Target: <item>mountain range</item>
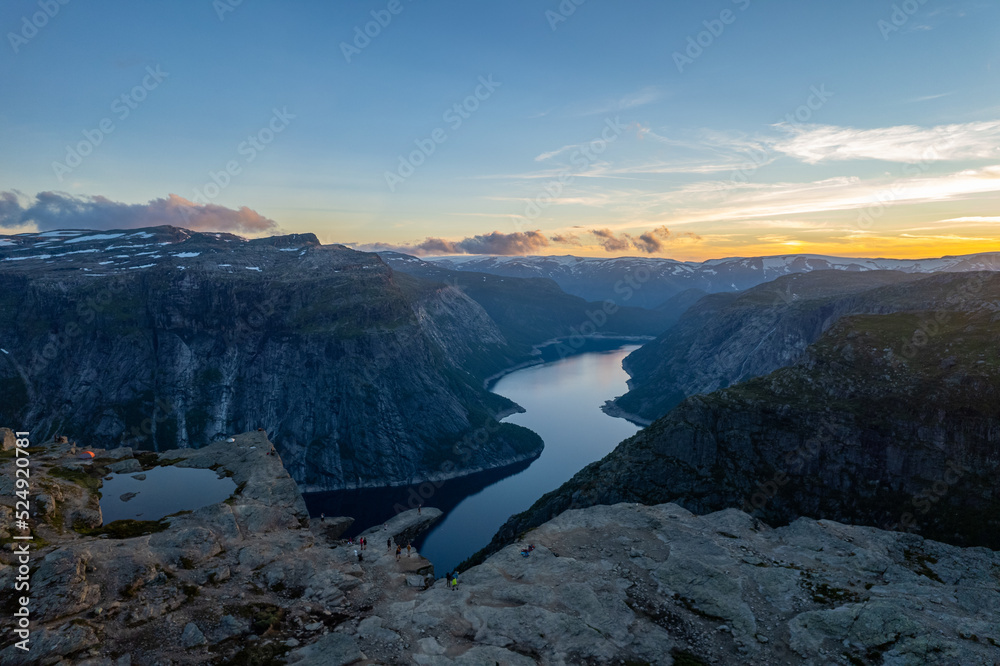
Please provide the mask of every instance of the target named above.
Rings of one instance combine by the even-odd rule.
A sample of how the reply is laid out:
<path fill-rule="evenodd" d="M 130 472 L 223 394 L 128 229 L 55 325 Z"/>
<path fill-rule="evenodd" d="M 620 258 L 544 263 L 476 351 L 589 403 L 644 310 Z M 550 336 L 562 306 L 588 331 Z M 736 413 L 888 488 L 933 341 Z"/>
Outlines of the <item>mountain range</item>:
<path fill-rule="evenodd" d="M 629 257 L 601 258 L 566 256 L 465 256 L 425 257 L 424 260 L 456 271 L 467 271 L 513 277 L 542 277 L 552 279 L 566 292 L 591 301 L 611 300 L 621 305 L 655 308 L 665 305 L 668 300 L 692 289 L 706 293 L 735 292 L 744 290 L 789 274 L 831 270 L 852 272 L 889 270 L 914 273 L 996 270 L 1000 267 L 1000 252 L 915 260 L 850 258 L 805 254 L 796 254 L 762 257 L 735 257 L 696 262 L 653 257 Z"/>

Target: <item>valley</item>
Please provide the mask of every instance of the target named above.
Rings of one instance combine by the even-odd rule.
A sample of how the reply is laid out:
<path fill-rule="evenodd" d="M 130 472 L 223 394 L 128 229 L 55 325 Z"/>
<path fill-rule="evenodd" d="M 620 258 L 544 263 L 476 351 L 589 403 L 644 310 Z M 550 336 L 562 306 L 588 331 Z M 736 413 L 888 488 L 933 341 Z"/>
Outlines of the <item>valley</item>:
<path fill-rule="evenodd" d="M 0 320 L 0 422 L 36 424 L 44 512 L 39 528 L 44 590 L 80 584 L 58 572 L 103 554 L 110 536 L 141 575 L 101 564 L 72 604 L 40 613 L 50 654 L 119 657 L 96 646 L 101 635 L 125 646 L 146 629 L 122 633 L 104 622 L 108 609 L 128 626 L 178 634 L 187 656 L 165 647 L 172 663 L 236 663 L 263 654 L 279 663 L 321 663 L 335 653 L 348 664 L 453 655 L 455 662 L 556 663 L 624 658 L 657 663 L 656 650 L 699 663 L 809 661 L 817 654 L 837 654 L 837 664 L 869 659 L 876 648 L 914 665 L 940 652 L 983 664 L 995 648 L 987 614 L 1000 518 L 996 432 L 1000 429 L 997 318 L 1000 289 L 996 271 L 962 270 L 993 261 L 991 256 L 906 263 L 782 261 L 778 278 L 728 292 L 703 281 L 664 286 L 645 262 L 615 261 L 634 286 L 628 298 L 595 300 L 568 293 L 553 275 L 512 276 L 513 268 L 539 262 L 428 261 L 397 253 L 372 254 L 321 244 L 310 234 L 256 239 L 160 227 L 127 233 L 65 232 L 5 237 L 0 245 L 0 298 L 5 311 L 39 314 Z M 234 479 L 204 506 L 163 516 L 156 493 L 175 465 L 207 468 Z M 974 576 L 985 595 L 947 610 L 979 636 L 917 641 L 921 629 L 943 630 L 938 617 L 903 610 L 909 600 L 942 593 L 964 595 L 962 575 Z M 818 539 L 833 550 L 876 559 L 902 579 L 881 582 L 866 568 L 809 555 Z M 851 626 L 903 614 L 907 629 L 855 635 Z M 525 596 L 518 577 L 554 591 L 561 579 L 585 581 L 553 597 Z M 381 551 L 383 524 L 397 543 L 416 545 L 416 561 Z M 650 287 L 671 291 L 666 304 L 647 309 L 632 298 Z M 370 534 L 376 550 L 361 563 L 344 539 Z M 69 462 L 74 441 L 97 452 L 93 463 Z M 518 613 L 492 612 L 492 599 L 518 599 Z M 263 632 L 242 617 L 276 608 Z M 412 624 L 403 607 L 419 610 L 433 643 Z M 132 575 L 138 604 L 111 583 Z M 253 594 L 237 594 L 218 578 L 224 570 Z M 543 641 L 515 629 L 526 622 L 542 622 Z M 460 570 L 460 596 L 436 578 Z M 279 565 L 279 551 L 297 552 L 301 567 Z M 612 294 L 624 273 L 607 272 L 602 283 Z M 596 570 L 612 571 L 612 588 L 601 587 Z M 587 633 L 610 622 L 604 631 L 606 645 Z M 738 567 L 739 589 L 722 582 Z M 772 260 L 742 263 L 778 271 Z M 445 599 L 463 603 L 461 621 Z M 692 571 L 706 584 L 686 585 Z"/>

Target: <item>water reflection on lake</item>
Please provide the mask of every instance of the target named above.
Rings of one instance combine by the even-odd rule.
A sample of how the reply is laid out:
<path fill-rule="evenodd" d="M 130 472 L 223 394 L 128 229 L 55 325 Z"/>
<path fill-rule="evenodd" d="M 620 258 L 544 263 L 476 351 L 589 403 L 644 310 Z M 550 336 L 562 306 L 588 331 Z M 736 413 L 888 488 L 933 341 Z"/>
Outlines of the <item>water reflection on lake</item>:
<path fill-rule="evenodd" d="M 517 371 L 503 377 L 491 388 L 494 392 L 509 398 L 526 409 L 525 413 L 513 415 L 505 420 L 531 429 L 542 437 L 545 447 L 540 457 L 531 462 L 445 482 L 424 504 L 441 509 L 446 514 L 440 523 L 414 543 L 422 555 L 433 562 L 437 574 L 442 575 L 487 544 L 497 530 L 509 516 L 524 510 L 545 493 L 555 489 L 585 466 L 609 453 L 619 442 L 635 433 L 639 428 L 628 421 L 607 416 L 600 409 L 604 402 L 627 391 L 627 375 L 621 367 L 621 360 L 638 346 L 631 345 L 604 351 L 589 352 Z M 395 515 L 393 505 L 415 506 L 418 487 L 369 489 L 308 494 L 305 499 L 311 515 L 352 516 L 357 520 L 347 535 L 354 535 Z"/>

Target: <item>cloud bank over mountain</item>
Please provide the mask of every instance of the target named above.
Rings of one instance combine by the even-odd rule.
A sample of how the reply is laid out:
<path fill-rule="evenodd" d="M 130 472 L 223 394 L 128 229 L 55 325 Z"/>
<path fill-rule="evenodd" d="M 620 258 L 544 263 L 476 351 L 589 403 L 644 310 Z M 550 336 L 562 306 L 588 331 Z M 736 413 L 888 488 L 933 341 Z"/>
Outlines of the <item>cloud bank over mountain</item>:
<path fill-rule="evenodd" d="M 131 204 L 113 201 L 103 196 L 76 196 L 66 193 L 47 191 L 38 193 L 33 199 L 16 190 L 0 192 L 0 229 L 21 229 L 34 226 L 40 231 L 60 229 L 81 228 L 97 230 L 135 228 L 169 225 L 200 231 L 212 231 L 256 234 L 278 230 L 278 223 L 245 206 L 236 209 L 214 204 L 197 204 L 174 194 L 145 203 Z"/>
<path fill-rule="evenodd" d="M 546 236 L 542 231 L 505 233 L 496 231 L 455 241 L 430 236 L 422 241 L 409 244 L 374 243 L 352 245 L 357 249 L 367 251 L 394 251 L 418 256 L 455 254 L 513 256 L 534 254 L 552 249 L 579 247 L 585 245 L 580 235 L 575 233 L 562 233 Z M 608 229 L 592 229 L 585 233 L 592 237 L 593 243 L 610 253 L 636 251 L 646 254 L 656 254 L 664 251 L 670 241 L 681 236 L 697 238 L 693 233 L 674 234 L 665 225 L 637 235 L 626 233 L 616 233 Z"/>

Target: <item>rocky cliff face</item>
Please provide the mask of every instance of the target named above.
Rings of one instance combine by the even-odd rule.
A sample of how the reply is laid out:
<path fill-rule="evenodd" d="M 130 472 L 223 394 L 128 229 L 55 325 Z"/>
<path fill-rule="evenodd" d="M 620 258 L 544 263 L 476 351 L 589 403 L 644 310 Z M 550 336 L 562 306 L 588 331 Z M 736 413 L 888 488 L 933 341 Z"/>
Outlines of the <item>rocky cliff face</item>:
<path fill-rule="evenodd" d="M 993 609 L 1000 600 L 999 554 L 985 549 L 960 549 L 910 535 L 805 519 L 775 530 L 735 509 L 698 517 L 675 505 L 643 506 L 621 504 L 566 512 L 461 575 L 457 594 L 440 582 L 412 602 L 375 606 L 382 626 L 408 638 L 421 630 L 416 664 L 603 664 L 748 665 L 799 664 L 990 665 L 1000 658 L 1000 638 Z M 526 559 L 518 551 L 530 543 L 536 547 Z"/>
<path fill-rule="evenodd" d="M 81 465 L 67 444 L 50 443 L 31 449 L 34 482 L 46 497 L 33 521 L 30 652 L 20 650 L 9 633 L 0 639 L 0 662 L 7 664 L 86 664 L 90 666 L 126 666 L 142 664 L 294 664 L 301 666 L 416 663 L 432 666 L 610 664 L 874 664 L 987 666 L 1000 658 L 1000 640 L 994 612 L 1000 604 L 1000 554 L 983 549 L 961 549 L 911 535 L 805 519 L 776 530 L 735 509 L 698 517 L 678 506 L 621 504 L 566 512 L 462 575 L 457 590 L 433 576 L 431 564 L 415 553 L 397 558 L 384 539 L 401 544 L 440 515 L 432 508 L 402 513 L 372 531 L 365 551 L 336 538 L 344 520 L 308 520 L 301 496 L 263 433 L 252 432 L 204 447 L 156 454 L 98 450 L 96 461 Z M 144 468 L 159 465 L 213 469 L 238 483 L 238 489 L 228 500 L 152 523 L 118 522 L 93 530 L 72 518 L 95 497 L 108 467 L 121 462 Z M 0 553 L 0 601 L 9 608 L 17 569 L 8 547 Z M 0 480 L 12 478 L 13 457 L 0 455 Z M 0 494 L 0 512 L 8 511 L 12 496 Z"/>
<path fill-rule="evenodd" d="M 62 432 L 94 446 L 123 444 L 160 450 L 212 440 L 222 434 L 263 427 L 272 434 L 294 478 L 309 489 L 374 486 L 451 476 L 528 459 L 540 452 L 542 442 L 530 432 L 509 424 L 497 425 L 496 415 L 515 406 L 483 389 L 483 378 L 516 362 L 516 353 L 484 310 L 458 290 L 394 274 L 377 256 L 319 244 L 311 234 L 249 241 L 224 234 L 200 234 L 166 227 L 124 233 L 60 232 L 12 237 L 0 250 L 0 385 L 3 389 L 0 419 L 27 426 L 40 437 Z M 454 447 L 481 427 L 493 432 L 484 446 Z"/>
<path fill-rule="evenodd" d="M 630 375 L 629 392 L 608 406 L 646 424 L 663 415 L 687 397 L 713 391 L 788 366 L 841 317 L 851 314 L 884 313 L 911 310 L 962 310 L 978 306 L 983 292 L 996 287 L 995 273 L 965 273 L 928 276 L 919 273 L 819 271 L 783 277 L 739 294 L 716 294 L 703 298 L 686 312 L 676 325 L 624 359 L 623 365 Z"/>
<path fill-rule="evenodd" d="M 555 491 L 541 498 L 530 510 L 511 519 L 494 538 L 493 550 L 568 508 L 629 501 L 653 504 L 672 500 L 697 513 L 737 506 L 776 525 L 805 515 L 916 533 L 949 543 L 1000 548 L 1000 455 L 997 444 L 1000 425 L 999 292 L 992 277 L 980 295 L 980 307 L 973 312 L 941 311 L 855 316 L 842 319 L 795 365 L 712 394 L 690 398 Z"/>

